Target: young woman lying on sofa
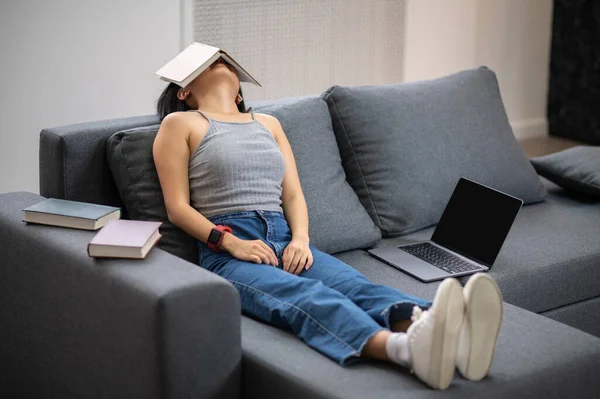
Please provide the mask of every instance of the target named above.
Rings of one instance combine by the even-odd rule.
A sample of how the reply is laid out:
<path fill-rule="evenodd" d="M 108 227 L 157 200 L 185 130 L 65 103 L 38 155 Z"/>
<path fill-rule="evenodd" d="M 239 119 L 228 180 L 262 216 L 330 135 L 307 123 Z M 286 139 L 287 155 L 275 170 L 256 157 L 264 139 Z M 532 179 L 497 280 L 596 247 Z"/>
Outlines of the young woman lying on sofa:
<path fill-rule="evenodd" d="M 446 279 L 441 283 L 432 302 L 371 282 L 353 268 L 311 245 L 308 234 L 308 213 L 291 147 L 278 120 L 272 116 L 246 111 L 236 70 L 220 58 L 184 88 L 170 83 L 159 98 L 157 106 L 162 123 L 153 147 L 153 154 L 170 221 L 197 239 L 201 266 L 229 280 L 239 290 L 243 313 L 275 326 L 290 330 L 310 346 L 344 366 L 362 357 L 390 361 L 412 369 L 417 377 L 433 388 L 444 389 L 450 385 L 456 366 L 467 379 L 480 380 L 489 372 L 501 319 L 488 320 L 484 306 L 479 306 L 477 312 L 471 312 L 470 302 L 484 303 L 488 306 L 501 307 L 501 295 L 495 283 L 487 274 L 475 274 L 463 289 L 455 279 Z"/>

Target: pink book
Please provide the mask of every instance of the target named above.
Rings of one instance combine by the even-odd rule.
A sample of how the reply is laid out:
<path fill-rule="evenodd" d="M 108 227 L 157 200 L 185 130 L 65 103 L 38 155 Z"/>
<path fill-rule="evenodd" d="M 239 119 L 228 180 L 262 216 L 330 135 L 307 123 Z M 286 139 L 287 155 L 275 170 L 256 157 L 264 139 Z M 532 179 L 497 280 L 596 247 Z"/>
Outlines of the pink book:
<path fill-rule="evenodd" d="M 134 258 L 143 259 L 160 238 L 159 228 L 162 222 L 124 220 L 120 220 L 110 220 L 106 224 L 93 238 L 88 245 L 88 255 L 92 257 L 107 257 Z"/>

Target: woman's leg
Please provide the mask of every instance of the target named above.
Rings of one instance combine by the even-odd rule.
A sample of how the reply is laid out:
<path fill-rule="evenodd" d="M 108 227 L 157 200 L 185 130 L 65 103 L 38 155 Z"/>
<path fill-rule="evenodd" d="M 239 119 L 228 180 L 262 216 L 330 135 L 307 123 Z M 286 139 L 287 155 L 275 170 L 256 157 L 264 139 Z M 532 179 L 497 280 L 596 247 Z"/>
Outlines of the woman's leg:
<path fill-rule="evenodd" d="M 202 265 L 231 282 L 240 292 L 242 310 L 245 314 L 281 328 L 290 330 L 308 345 L 343 365 L 359 358 L 368 341 L 383 330 L 372 318 L 341 293 L 325 286 L 322 282 L 297 276 L 272 266 L 240 261 L 227 254 L 220 253 L 216 254 L 208 249 L 204 244 L 200 244 Z"/>
<path fill-rule="evenodd" d="M 415 323 L 406 333 L 392 333 L 382 327 L 371 317 L 343 294 L 326 286 L 320 281 L 297 276 L 272 266 L 245 262 L 232 259 L 213 264 L 212 271 L 229 280 L 239 290 L 243 313 L 281 328 L 289 329 L 310 346 L 342 365 L 347 365 L 363 356 L 381 360 L 389 360 L 413 370 L 416 376 L 433 388 L 444 389 L 450 385 L 456 364 L 456 348 L 459 329 L 463 319 L 464 305 L 460 286 L 455 279 L 447 279 L 439 288 L 431 310 L 417 315 Z"/>
<path fill-rule="evenodd" d="M 362 356 L 378 360 L 386 361 L 390 361 L 386 346 L 388 340 L 393 333 L 388 330 L 382 330 L 373 336 L 367 343 L 364 347 L 362 352 Z"/>
<path fill-rule="evenodd" d="M 310 346 L 345 365 L 363 355 L 383 360 L 391 360 L 413 370 L 418 377 L 432 387 L 442 390 L 449 385 L 454 372 L 456 339 L 464 310 L 460 286 L 453 278 L 441 283 L 430 311 L 415 312 L 415 322 L 407 332 L 392 334 L 373 319 L 377 317 L 385 323 L 393 320 L 393 315 L 408 318 L 411 305 L 418 304 L 426 308 L 430 303 L 421 299 L 405 295 L 388 287 L 373 284 L 353 269 L 342 262 L 331 262 L 332 257 L 318 255 L 310 270 L 333 265 L 338 269 L 337 277 L 348 280 L 345 287 L 334 286 L 349 292 L 348 296 L 342 292 L 326 286 L 320 279 L 295 276 L 276 267 L 240 261 L 228 254 L 209 250 L 205 244 L 199 243 L 201 265 L 229 280 L 240 292 L 243 312 L 277 326 L 290 329 Z M 271 245 L 280 261 L 283 250 L 292 237 L 282 214 L 263 211 L 252 211 L 210 219 L 213 223 L 229 225 L 240 239 L 261 239 Z M 374 302 L 387 296 L 391 303 L 379 314 L 372 309 L 379 304 L 369 308 L 373 318 L 351 300 L 349 296 L 360 297 L 359 303 Z M 363 295 L 351 292 L 351 286 L 357 284 L 375 292 L 378 286 L 380 294 Z M 321 276 L 325 281 L 335 281 L 335 274 L 323 272 Z"/>
<path fill-rule="evenodd" d="M 353 268 L 338 259 L 323 252 L 311 245 L 313 264 L 311 268 L 302 272 L 299 276 L 320 281 L 325 285 L 341 293 L 370 315 L 378 324 L 393 331 L 406 331 L 410 325 L 412 312 L 415 305 L 425 310 L 431 306 L 431 302 L 417 297 L 406 294 L 387 286 L 373 283 Z M 261 230 L 261 237 L 275 252 L 279 259 L 292 238 L 291 231 L 287 222 L 283 215 L 278 213 L 257 211 L 255 222 L 259 222 L 254 232 Z"/>
<path fill-rule="evenodd" d="M 428 309 L 431 305 L 430 301 L 403 293 L 395 289 L 384 285 L 373 283 L 353 268 L 340 260 L 311 246 L 314 260 L 312 267 L 302 272 L 300 276 L 321 281 L 325 285 L 343 294 L 371 316 L 377 323 L 393 331 L 406 331 L 411 323 L 411 317 L 414 306 L 418 306 L 422 309 Z"/>

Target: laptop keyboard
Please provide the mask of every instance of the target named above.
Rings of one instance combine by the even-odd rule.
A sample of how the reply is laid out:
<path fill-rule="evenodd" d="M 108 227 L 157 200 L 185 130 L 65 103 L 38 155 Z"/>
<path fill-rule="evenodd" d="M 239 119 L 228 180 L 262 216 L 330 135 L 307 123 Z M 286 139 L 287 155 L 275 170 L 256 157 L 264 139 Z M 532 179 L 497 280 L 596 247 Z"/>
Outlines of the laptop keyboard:
<path fill-rule="evenodd" d="M 438 247 L 427 242 L 414 244 L 403 246 L 398 248 L 449 273 L 457 273 L 475 270 L 481 270 L 482 268 L 472 264 L 450 253 L 443 250 Z"/>

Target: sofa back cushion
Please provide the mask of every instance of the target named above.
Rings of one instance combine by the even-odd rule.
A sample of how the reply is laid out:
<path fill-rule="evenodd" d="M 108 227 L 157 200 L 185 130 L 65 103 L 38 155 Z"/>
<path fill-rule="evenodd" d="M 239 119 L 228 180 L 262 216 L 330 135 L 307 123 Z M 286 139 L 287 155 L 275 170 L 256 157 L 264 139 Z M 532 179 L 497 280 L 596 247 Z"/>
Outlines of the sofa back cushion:
<path fill-rule="evenodd" d="M 596 146 L 577 146 L 562 151 L 531 159 L 531 163 L 540 175 L 567 189 L 583 194 L 600 199 L 600 147 Z"/>
<path fill-rule="evenodd" d="M 334 86 L 322 94 L 329 107 L 337 140 L 348 180 L 372 218 L 385 236 L 396 236 L 419 230 L 437 223 L 454 188 L 460 177 L 465 177 L 521 198 L 526 204 L 542 201 L 546 195 L 545 188 L 514 137 L 503 106 L 495 74 L 487 68 L 479 68 L 428 81 L 377 86 L 347 87 Z"/>
<path fill-rule="evenodd" d="M 320 97 L 312 97 L 293 102 L 284 102 L 279 105 L 253 107 L 255 111 L 274 115 L 279 119 L 292 146 L 309 212 L 309 231 L 311 243 L 321 250 L 331 253 L 372 246 L 380 240 L 381 235 L 352 189 L 346 181 L 332 127 L 327 105 Z M 107 142 L 107 158 L 120 196 L 130 219 L 163 221 L 160 231 L 163 237 L 158 243 L 161 248 L 187 260 L 198 263 L 198 254 L 192 237 L 168 221 L 166 209 L 152 154 L 152 147 L 160 125 L 156 125 L 117 132 Z"/>
<path fill-rule="evenodd" d="M 327 104 L 324 100 L 318 97 L 302 99 L 292 103 L 283 103 L 268 107 L 254 106 L 255 111 L 275 116 L 280 122 L 293 151 L 302 188 L 309 212 L 309 234 L 312 244 L 324 252 L 334 253 L 352 249 L 370 247 L 380 240 L 381 234 L 360 202 L 356 194 L 347 182 L 333 130 Z"/>
<path fill-rule="evenodd" d="M 176 226 L 169 222 L 160 184 L 153 159 L 152 147 L 160 125 L 153 125 L 117 132 L 108 139 L 106 151 L 108 163 L 124 207 L 130 219 L 138 220 L 161 221 L 160 232 L 163 236 L 158 244 L 160 248 L 198 265 L 198 255 L 194 239 Z"/>

